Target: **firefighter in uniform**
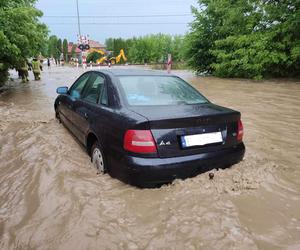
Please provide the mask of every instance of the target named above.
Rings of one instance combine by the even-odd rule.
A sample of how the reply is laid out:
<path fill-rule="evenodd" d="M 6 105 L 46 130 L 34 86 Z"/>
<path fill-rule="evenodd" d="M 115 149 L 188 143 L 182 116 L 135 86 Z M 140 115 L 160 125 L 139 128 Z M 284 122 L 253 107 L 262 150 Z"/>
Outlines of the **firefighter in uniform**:
<path fill-rule="evenodd" d="M 36 58 L 34 58 L 32 62 L 32 68 L 35 80 L 39 80 L 42 78 L 40 77 L 41 71 L 41 65 L 40 61 Z"/>
<path fill-rule="evenodd" d="M 26 59 L 23 59 L 21 62 L 20 75 L 22 79 L 23 84 L 24 83 L 29 81 L 28 76 L 29 75 L 28 72 L 29 66 L 28 68 L 28 63 Z"/>

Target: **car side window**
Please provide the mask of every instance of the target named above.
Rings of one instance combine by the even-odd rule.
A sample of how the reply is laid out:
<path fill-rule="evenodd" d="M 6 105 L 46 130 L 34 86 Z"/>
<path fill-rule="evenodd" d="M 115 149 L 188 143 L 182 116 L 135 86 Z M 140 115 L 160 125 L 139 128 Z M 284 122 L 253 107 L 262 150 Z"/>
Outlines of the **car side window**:
<path fill-rule="evenodd" d="M 100 103 L 104 105 L 108 105 L 108 100 L 107 89 L 107 85 L 105 84 L 103 88 L 102 94 L 101 97 Z"/>
<path fill-rule="evenodd" d="M 105 80 L 104 77 L 101 76 L 97 74 L 93 74 L 93 78 L 94 78 L 89 84 L 85 90 L 83 94 L 82 99 L 92 103 L 98 103 L 99 95 L 100 97 L 103 90 Z"/>
<path fill-rule="evenodd" d="M 70 96 L 76 98 L 80 98 L 82 93 L 81 93 L 84 87 L 88 81 L 88 80 L 90 76 L 90 74 L 85 74 L 79 78 L 73 85 L 70 90 Z"/>

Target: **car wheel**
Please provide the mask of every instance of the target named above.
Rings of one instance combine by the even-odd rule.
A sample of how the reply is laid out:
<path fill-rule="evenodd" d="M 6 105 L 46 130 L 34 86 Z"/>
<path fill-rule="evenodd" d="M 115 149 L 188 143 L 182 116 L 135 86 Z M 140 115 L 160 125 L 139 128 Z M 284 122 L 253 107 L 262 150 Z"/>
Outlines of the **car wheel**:
<path fill-rule="evenodd" d="M 91 153 L 91 159 L 92 163 L 99 173 L 105 173 L 106 171 L 105 157 L 103 153 L 103 151 L 98 142 L 95 142 L 92 148 Z"/>

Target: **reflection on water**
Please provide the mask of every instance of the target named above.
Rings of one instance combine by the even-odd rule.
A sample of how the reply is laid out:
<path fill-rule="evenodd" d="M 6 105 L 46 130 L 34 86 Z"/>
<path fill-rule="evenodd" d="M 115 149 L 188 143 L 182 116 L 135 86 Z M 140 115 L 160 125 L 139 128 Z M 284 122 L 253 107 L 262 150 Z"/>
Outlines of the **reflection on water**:
<path fill-rule="evenodd" d="M 59 67 L 44 72 L 42 81 L 21 85 L 17 79 L 0 97 L 0 249 L 9 249 L 162 249 L 278 249 L 283 248 L 300 249 L 300 183 L 299 156 L 300 140 L 299 132 L 300 124 L 300 83 L 279 80 L 275 82 L 256 82 L 241 80 L 223 80 L 215 78 L 193 77 L 190 73 L 182 72 L 176 73 L 189 81 L 214 103 L 241 110 L 245 129 L 245 142 L 247 149 L 245 160 L 229 169 L 216 171 L 214 180 L 209 180 L 208 173 L 158 189 L 141 190 L 124 184 L 106 175 L 97 175 L 83 149 L 62 125 L 58 124 L 54 118 L 53 105 L 56 87 L 72 83 L 81 72 L 80 70 Z"/>

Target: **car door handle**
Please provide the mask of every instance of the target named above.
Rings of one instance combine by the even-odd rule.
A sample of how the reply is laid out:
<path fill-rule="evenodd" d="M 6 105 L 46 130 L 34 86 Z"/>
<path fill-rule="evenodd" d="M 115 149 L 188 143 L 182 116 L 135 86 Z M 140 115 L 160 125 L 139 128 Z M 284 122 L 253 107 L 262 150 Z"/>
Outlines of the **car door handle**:
<path fill-rule="evenodd" d="M 84 113 L 84 116 L 87 121 L 88 118 L 88 114 L 86 113 Z"/>

